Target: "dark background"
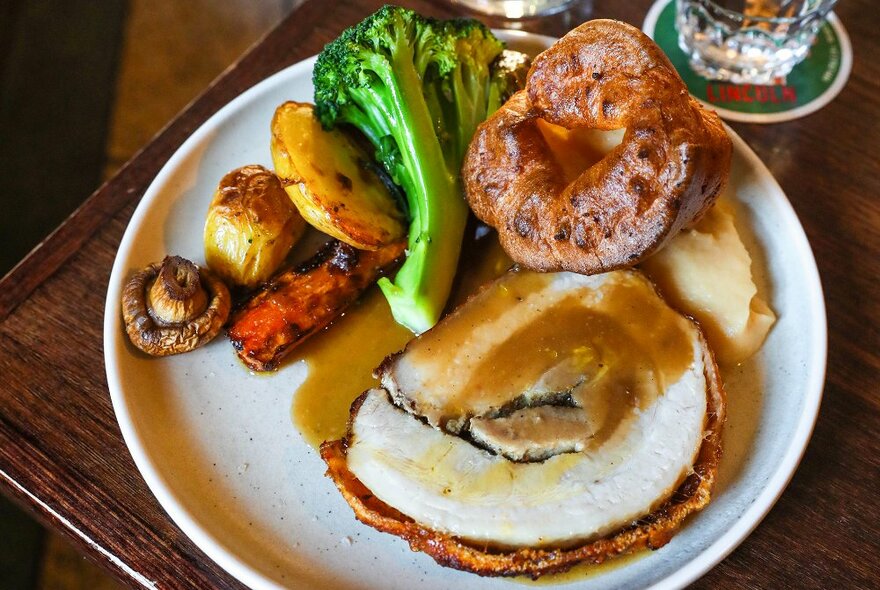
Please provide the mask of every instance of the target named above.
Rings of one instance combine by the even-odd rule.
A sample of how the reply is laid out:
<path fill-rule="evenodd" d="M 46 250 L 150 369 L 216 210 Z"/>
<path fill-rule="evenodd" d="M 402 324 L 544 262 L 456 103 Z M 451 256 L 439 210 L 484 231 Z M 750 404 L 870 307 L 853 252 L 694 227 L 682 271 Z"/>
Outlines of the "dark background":
<path fill-rule="evenodd" d="M 0 250 L 0 275 L 4 274 L 61 221 L 98 186 L 105 157 L 105 145 L 127 4 L 126 0 L 47 0 L 3 0 L 0 4 L 0 180 L 0 231 L 3 246 Z"/>

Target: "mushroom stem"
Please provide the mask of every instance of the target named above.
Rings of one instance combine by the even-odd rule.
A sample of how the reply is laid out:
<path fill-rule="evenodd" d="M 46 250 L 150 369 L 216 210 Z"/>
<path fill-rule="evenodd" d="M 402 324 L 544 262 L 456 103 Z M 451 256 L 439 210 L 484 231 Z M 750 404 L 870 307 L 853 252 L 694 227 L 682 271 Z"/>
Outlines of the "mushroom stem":
<path fill-rule="evenodd" d="M 178 256 L 167 256 L 163 261 L 157 277 L 150 287 L 148 293 L 148 309 L 158 324 L 167 325 L 189 322 L 203 313 L 208 304 L 207 294 L 202 286 L 198 267 L 191 262 Z"/>

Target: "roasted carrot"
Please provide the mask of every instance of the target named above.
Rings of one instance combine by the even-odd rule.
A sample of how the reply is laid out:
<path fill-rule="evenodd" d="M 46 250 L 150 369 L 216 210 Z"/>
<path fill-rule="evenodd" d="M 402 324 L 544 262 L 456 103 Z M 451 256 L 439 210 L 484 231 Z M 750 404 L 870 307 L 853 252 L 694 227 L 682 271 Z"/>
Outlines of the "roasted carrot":
<path fill-rule="evenodd" d="M 331 240 L 317 254 L 300 266 L 282 273 L 273 278 L 232 315 L 227 334 L 242 361 L 253 371 L 269 371 L 275 369 L 282 358 L 300 343 L 326 326 L 359 297 L 363 291 L 401 261 L 406 242 L 400 242 L 372 251 L 359 250 L 336 240 Z"/>

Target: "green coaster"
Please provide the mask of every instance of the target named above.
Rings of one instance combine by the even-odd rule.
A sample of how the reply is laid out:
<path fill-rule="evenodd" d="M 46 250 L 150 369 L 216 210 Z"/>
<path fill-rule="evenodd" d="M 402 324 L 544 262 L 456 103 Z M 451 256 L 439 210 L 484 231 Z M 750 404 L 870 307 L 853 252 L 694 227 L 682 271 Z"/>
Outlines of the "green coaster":
<path fill-rule="evenodd" d="M 775 123 L 803 117 L 825 106 L 841 91 L 849 76 L 852 64 L 852 50 L 848 35 L 837 17 L 832 13 L 819 31 L 809 54 L 780 84 L 768 85 L 735 84 L 705 79 L 694 72 L 689 66 L 686 54 L 678 45 L 678 35 L 675 25 L 675 0 L 659 0 L 650 8 L 642 28 L 666 53 L 688 87 L 691 94 L 705 105 L 717 111 L 720 116 L 729 120 L 756 123 Z"/>

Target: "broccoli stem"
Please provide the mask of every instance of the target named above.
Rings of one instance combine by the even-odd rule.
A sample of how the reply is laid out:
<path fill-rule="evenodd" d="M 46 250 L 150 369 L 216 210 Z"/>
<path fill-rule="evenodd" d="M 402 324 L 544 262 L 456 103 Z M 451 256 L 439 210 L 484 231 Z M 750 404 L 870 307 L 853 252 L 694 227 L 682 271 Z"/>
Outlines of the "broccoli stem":
<path fill-rule="evenodd" d="M 378 284 L 388 301 L 395 320 L 417 334 L 428 330 L 438 321 L 450 292 L 456 270 L 468 210 L 461 193 L 457 171 L 449 170 L 441 145 L 435 133 L 431 115 L 423 97 L 421 80 L 413 64 L 412 50 L 407 43 L 399 43 L 393 53 L 394 75 L 379 71 L 392 95 L 391 103 L 396 111 L 394 119 L 404 124 L 394 126 L 392 133 L 396 139 L 412 190 L 406 192 L 412 219 L 410 227 L 407 258 L 393 281 L 383 277 Z"/>
<path fill-rule="evenodd" d="M 417 334 L 431 328 L 439 319 L 449 295 L 455 275 L 468 211 L 461 189 L 460 166 L 476 126 L 486 117 L 490 91 L 498 97 L 514 86 L 512 77 L 497 77 L 492 69 L 504 45 L 483 25 L 471 19 L 439 20 L 423 17 L 408 9 L 388 5 L 343 33 L 323 49 L 314 68 L 316 114 L 327 129 L 341 123 L 353 124 L 365 134 L 376 149 L 376 159 L 405 194 L 410 223 L 408 257 L 394 279 L 379 281 L 396 320 Z"/>

